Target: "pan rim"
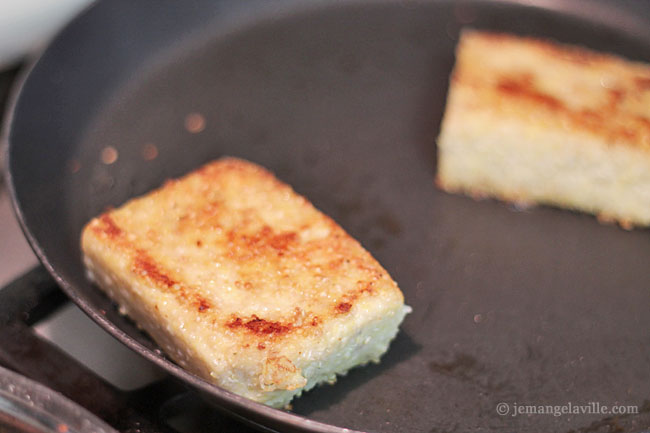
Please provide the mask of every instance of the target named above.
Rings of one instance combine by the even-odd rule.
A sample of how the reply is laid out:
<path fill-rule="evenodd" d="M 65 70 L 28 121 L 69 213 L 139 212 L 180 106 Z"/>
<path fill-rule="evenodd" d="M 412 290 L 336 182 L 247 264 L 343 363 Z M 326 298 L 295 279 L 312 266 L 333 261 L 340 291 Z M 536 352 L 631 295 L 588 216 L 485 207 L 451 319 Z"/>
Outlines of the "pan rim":
<path fill-rule="evenodd" d="M 187 371 L 165 357 L 159 355 L 135 340 L 102 315 L 79 295 L 77 288 L 60 275 L 50 261 L 41 244 L 28 225 L 18 197 L 11 169 L 11 150 L 16 144 L 11 141 L 11 134 L 17 107 L 20 101 L 23 88 L 29 84 L 30 77 L 42 58 L 59 40 L 58 35 L 20 74 L 10 96 L 0 138 L 0 144 L 5 154 L 5 178 L 10 199 L 21 229 L 37 258 L 60 287 L 82 311 L 107 332 L 131 349 L 187 384 L 214 398 L 213 403 L 239 419 L 267 429 L 258 423 L 258 419 L 250 419 L 240 413 L 245 411 L 273 421 L 274 425 L 297 428 L 304 431 L 340 433 L 355 431 L 263 405 L 221 388 Z M 551 0 L 471 0 L 467 3 L 516 6 L 549 11 L 612 27 L 613 23 L 638 31 L 643 31 L 643 21 L 626 11 L 601 3 L 592 3 L 588 13 L 580 6 L 590 3 L 585 0 L 560 4 Z M 256 10 L 245 10 L 241 17 L 247 26 L 253 26 L 277 18 L 290 18 L 327 10 L 343 4 L 347 7 L 370 5 L 375 6 L 395 4 L 394 0 L 347 0 L 335 3 L 321 0 L 306 3 L 300 0 L 282 0 Z M 184 37 L 168 50 L 154 55 L 154 67 L 173 55 L 184 42 Z M 102 6 L 100 2 L 86 8 L 62 30 L 67 31 L 85 18 L 89 11 Z M 449 3 L 455 0 L 403 0 L 407 4 Z M 207 32 L 202 37 L 210 36 L 214 33 Z"/>

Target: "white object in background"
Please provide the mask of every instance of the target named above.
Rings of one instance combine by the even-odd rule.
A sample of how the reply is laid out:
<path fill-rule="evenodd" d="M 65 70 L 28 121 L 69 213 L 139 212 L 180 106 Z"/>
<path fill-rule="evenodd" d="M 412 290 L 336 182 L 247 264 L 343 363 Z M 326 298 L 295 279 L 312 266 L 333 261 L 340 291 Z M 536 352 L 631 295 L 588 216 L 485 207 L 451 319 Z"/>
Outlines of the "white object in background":
<path fill-rule="evenodd" d="M 77 13 L 93 0 L 0 0 L 0 69 L 7 67 L 18 61 L 22 57 L 40 48 Z"/>

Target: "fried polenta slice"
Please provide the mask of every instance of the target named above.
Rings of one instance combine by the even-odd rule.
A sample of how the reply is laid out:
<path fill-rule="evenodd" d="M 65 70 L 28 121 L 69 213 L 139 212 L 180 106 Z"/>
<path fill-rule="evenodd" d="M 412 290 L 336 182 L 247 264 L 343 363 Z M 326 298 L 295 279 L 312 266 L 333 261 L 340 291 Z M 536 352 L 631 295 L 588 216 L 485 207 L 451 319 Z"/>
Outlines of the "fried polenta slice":
<path fill-rule="evenodd" d="M 398 331 L 398 327 L 409 310 L 397 285 L 377 261 L 338 225 L 262 167 L 239 159 L 225 158 L 210 163 L 180 179 L 168 181 L 160 188 L 93 219 L 83 230 L 82 241 L 83 260 L 92 279 L 142 328 L 155 340 L 170 358 L 191 372 L 229 391 L 275 407 L 285 407 L 292 398 L 322 382 L 332 382 L 352 367 L 378 360 Z"/>
<path fill-rule="evenodd" d="M 464 31 L 457 49 L 457 57 L 438 144 L 438 186 L 450 192 L 461 192 L 476 196 L 495 197 L 506 201 L 547 204 L 595 214 L 603 221 L 617 221 L 625 228 L 650 225 L 650 65 L 555 42 L 504 34 L 476 31 Z"/>

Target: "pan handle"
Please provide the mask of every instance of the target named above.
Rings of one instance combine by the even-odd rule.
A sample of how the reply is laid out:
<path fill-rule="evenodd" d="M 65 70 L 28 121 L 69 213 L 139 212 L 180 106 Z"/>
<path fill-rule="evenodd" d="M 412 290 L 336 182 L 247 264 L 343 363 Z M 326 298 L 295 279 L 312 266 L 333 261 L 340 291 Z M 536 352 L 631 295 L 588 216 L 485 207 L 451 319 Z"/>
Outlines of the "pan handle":
<path fill-rule="evenodd" d="M 159 408 L 168 400 L 184 392 L 184 387 L 170 377 L 139 390 L 127 392 L 120 390 L 68 355 L 60 349 L 36 334 L 31 326 L 55 311 L 68 301 L 66 297 L 43 267 L 39 265 L 0 290 L 0 364 L 65 395 L 123 433 L 174 433 L 175 431 L 163 423 L 159 416 Z"/>

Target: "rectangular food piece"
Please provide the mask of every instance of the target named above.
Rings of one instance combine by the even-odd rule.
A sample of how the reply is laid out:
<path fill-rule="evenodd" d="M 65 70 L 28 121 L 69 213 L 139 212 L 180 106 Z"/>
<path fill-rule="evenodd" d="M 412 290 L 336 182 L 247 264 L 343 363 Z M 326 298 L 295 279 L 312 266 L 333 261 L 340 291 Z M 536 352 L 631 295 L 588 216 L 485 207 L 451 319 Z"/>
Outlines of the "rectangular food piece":
<path fill-rule="evenodd" d="M 227 390 L 274 407 L 285 407 L 292 398 L 324 381 L 330 382 L 354 366 L 377 360 L 387 349 L 409 309 L 398 286 L 376 260 L 338 225 L 262 167 L 239 159 L 225 158 L 208 164 L 178 180 L 167 181 L 161 188 L 96 217 L 83 230 L 82 241 L 84 262 L 92 279 L 181 366 Z"/>
<path fill-rule="evenodd" d="M 495 197 L 506 201 L 549 204 L 595 214 L 604 221 L 617 221 L 625 228 L 650 225 L 650 66 L 576 47 L 528 38 L 466 30 L 460 40 L 438 146 L 438 165 L 437 184 L 446 191 L 466 193 L 470 195 Z"/>

